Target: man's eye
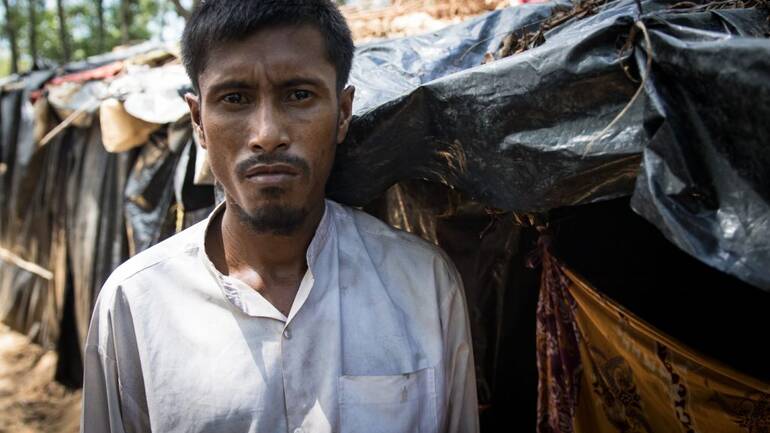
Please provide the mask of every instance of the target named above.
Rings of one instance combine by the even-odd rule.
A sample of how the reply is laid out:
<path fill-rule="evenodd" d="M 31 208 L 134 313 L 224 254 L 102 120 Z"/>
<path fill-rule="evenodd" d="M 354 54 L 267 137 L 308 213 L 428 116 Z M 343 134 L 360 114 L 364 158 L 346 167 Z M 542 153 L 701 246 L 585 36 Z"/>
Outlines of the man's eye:
<path fill-rule="evenodd" d="M 248 102 L 246 97 L 243 95 L 239 93 L 232 93 L 225 95 L 222 99 L 224 102 L 232 104 L 244 104 Z"/>
<path fill-rule="evenodd" d="M 311 97 L 312 96 L 311 92 L 304 90 L 295 90 L 290 93 L 289 98 L 290 100 L 295 101 L 302 101 L 307 99 Z"/>

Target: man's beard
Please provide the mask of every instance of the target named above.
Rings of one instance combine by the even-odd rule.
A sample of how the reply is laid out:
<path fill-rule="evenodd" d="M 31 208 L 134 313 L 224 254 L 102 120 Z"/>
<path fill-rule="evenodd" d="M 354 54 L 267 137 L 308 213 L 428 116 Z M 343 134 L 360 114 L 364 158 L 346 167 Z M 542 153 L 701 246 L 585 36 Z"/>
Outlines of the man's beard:
<path fill-rule="evenodd" d="M 305 221 L 309 213 L 307 209 L 303 207 L 296 208 L 277 204 L 270 204 L 259 208 L 249 213 L 235 203 L 234 207 L 241 222 L 247 224 L 253 232 L 260 234 L 270 234 L 284 236 L 288 236 L 294 234 L 302 225 Z"/>
<path fill-rule="evenodd" d="M 293 234 L 301 227 L 309 213 L 306 207 L 293 207 L 277 204 L 268 204 L 250 212 L 233 203 L 239 219 L 250 227 L 253 232 L 260 234 L 270 234 L 288 236 Z M 239 163 L 236 167 L 236 171 L 239 177 L 244 178 L 250 167 L 257 164 L 273 164 L 280 163 L 292 166 L 302 173 L 305 178 L 309 177 L 310 167 L 306 161 L 296 156 L 284 154 L 256 154 Z M 278 200 L 286 193 L 281 187 L 268 187 L 261 190 L 262 195 L 273 200 Z"/>

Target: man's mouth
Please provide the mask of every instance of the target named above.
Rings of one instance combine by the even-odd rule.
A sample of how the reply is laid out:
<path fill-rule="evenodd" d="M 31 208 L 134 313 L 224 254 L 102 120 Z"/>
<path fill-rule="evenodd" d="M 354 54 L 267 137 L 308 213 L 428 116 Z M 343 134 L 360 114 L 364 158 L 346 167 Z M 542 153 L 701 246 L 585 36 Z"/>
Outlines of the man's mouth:
<path fill-rule="evenodd" d="M 244 172 L 244 175 L 247 180 L 261 184 L 274 184 L 286 182 L 300 175 L 300 171 L 296 168 L 287 164 L 258 164 L 250 167 Z"/>

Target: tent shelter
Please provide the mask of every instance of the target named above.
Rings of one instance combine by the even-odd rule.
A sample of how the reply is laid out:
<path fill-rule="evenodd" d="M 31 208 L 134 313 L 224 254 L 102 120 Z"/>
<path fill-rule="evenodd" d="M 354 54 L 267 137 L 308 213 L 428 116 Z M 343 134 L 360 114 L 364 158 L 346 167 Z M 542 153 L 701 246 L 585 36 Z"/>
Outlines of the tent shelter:
<path fill-rule="evenodd" d="M 362 208 L 444 247 L 456 263 L 464 280 L 471 316 L 484 431 L 571 431 L 597 424 L 597 431 L 662 431 L 651 419 L 662 409 L 677 414 L 673 420 L 697 431 L 715 431 L 702 417 L 719 415 L 730 432 L 768 420 L 766 409 L 735 415 L 737 406 L 768 407 L 770 372 L 757 347 L 770 298 L 770 130 L 770 25 L 766 1 L 673 4 L 660 1 L 591 1 L 574 4 L 561 1 L 499 10 L 434 33 L 360 45 L 350 81 L 357 87 L 354 122 L 348 140 L 341 146 L 327 194 L 335 200 Z M 4 83 L 0 104 L 0 318 L 60 352 L 60 379 L 78 383 L 80 350 L 95 297 L 106 276 L 120 261 L 206 216 L 216 198 L 203 153 L 193 139 L 179 93 L 187 83 L 172 49 L 145 45 L 123 54 L 103 57 L 56 74 L 41 72 Z M 708 370 L 710 382 L 724 384 L 717 395 L 699 391 L 705 377 L 677 373 Z M 682 388 L 693 391 L 692 401 L 676 399 Z M 619 322 L 629 331 L 613 338 Z M 693 401 L 711 412 L 693 410 Z"/>

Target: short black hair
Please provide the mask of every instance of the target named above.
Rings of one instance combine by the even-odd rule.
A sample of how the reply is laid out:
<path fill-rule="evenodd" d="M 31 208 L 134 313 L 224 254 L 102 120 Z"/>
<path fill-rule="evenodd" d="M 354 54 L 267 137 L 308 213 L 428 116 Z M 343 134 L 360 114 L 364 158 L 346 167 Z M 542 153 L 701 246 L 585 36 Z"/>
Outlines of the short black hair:
<path fill-rule="evenodd" d="M 186 25 L 183 33 L 181 45 L 184 66 L 196 92 L 199 92 L 198 80 L 206 65 L 208 53 L 213 47 L 223 42 L 241 40 L 262 29 L 288 25 L 302 25 L 307 24 L 315 26 L 323 35 L 328 59 L 335 66 L 337 91 L 341 91 L 347 82 L 352 64 L 354 47 L 350 30 L 343 16 L 335 4 L 329 0 L 201 0 Z"/>

